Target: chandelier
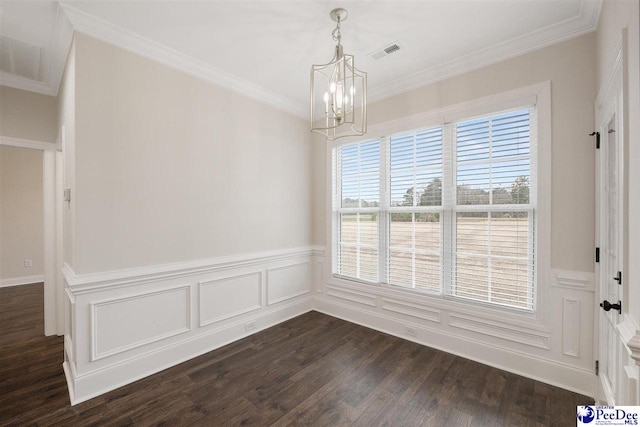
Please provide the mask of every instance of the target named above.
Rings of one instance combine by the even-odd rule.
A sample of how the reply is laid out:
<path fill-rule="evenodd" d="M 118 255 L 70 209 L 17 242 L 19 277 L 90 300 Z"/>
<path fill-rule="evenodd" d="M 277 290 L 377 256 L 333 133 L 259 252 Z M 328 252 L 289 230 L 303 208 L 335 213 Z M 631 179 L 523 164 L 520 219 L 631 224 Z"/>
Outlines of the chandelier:
<path fill-rule="evenodd" d="M 311 131 L 323 134 L 330 141 L 343 137 L 364 135 L 367 129 L 366 116 L 366 73 L 356 69 L 353 55 L 344 54 L 341 42 L 341 23 L 347 19 L 348 13 L 344 8 L 335 8 L 330 13 L 331 19 L 337 23 L 335 28 L 332 32 L 333 40 L 337 42 L 333 59 L 329 63 L 322 65 L 311 65 Z"/>

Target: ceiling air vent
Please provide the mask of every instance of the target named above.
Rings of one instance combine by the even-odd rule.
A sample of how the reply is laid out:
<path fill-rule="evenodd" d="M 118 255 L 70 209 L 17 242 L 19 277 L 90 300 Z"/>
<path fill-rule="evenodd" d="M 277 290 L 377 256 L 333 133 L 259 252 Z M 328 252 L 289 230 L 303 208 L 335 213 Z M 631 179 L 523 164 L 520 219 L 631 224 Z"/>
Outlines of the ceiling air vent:
<path fill-rule="evenodd" d="M 381 49 L 374 52 L 370 55 L 373 59 L 377 60 L 389 55 L 392 53 L 397 52 L 400 48 L 399 44 L 394 43 L 392 44 L 387 46 Z"/>

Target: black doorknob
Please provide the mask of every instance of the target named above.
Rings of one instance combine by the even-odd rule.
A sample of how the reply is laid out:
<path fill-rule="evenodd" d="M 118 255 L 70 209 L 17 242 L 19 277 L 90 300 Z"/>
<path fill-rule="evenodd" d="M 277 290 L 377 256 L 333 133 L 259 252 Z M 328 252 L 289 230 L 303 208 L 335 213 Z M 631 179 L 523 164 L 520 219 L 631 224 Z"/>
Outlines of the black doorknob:
<path fill-rule="evenodd" d="M 609 311 L 612 309 L 617 310 L 621 315 L 621 301 L 618 301 L 618 303 L 612 304 L 608 301 L 606 300 L 599 304 L 604 310 L 605 311 Z"/>

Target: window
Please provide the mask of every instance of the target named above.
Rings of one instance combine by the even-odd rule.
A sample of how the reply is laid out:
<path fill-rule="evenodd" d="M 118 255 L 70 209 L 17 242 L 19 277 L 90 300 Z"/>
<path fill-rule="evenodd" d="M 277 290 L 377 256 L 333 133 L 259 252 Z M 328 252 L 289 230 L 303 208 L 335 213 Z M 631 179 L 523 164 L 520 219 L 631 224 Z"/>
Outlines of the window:
<path fill-rule="evenodd" d="M 334 274 L 346 278 L 412 289 L 416 291 L 532 311 L 535 306 L 535 175 L 531 169 L 535 157 L 535 106 L 396 134 L 374 140 L 338 147 L 333 150 L 333 188 Z"/>

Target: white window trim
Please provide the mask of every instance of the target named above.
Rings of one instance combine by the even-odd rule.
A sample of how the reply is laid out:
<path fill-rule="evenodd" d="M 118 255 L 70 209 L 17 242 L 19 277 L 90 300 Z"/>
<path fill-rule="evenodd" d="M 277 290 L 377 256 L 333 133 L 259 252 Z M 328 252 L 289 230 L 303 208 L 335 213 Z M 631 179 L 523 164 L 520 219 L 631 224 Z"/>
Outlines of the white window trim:
<path fill-rule="evenodd" d="M 531 312 L 474 301 L 446 298 L 386 284 L 378 284 L 332 275 L 333 263 L 327 262 L 324 266 L 327 285 L 360 290 L 379 296 L 396 295 L 439 308 L 471 313 L 489 318 L 498 314 L 501 319 L 528 320 L 530 326 L 547 331 L 550 314 L 550 305 L 549 301 L 551 277 L 550 261 L 551 241 L 551 82 L 547 81 L 536 84 L 413 115 L 403 118 L 389 121 L 370 126 L 367 138 L 350 138 L 327 145 L 327 164 L 326 225 L 327 259 L 332 260 L 335 255 L 332 228 L 334 223 L 332 209 L 333 185 L 332 156 L 333 148 L 398 133 L 405 132 L 409 129 L 421 129 L 510 109 L 535 104 L 537 109 L 537 124 L 532 130 L 537 134 L 537 153 L 531 154 L 531 174 L 536 187 L 531 189 L 537 199 L 535 222 L 536 231 L 535 298 L 535 312 Z"/>

